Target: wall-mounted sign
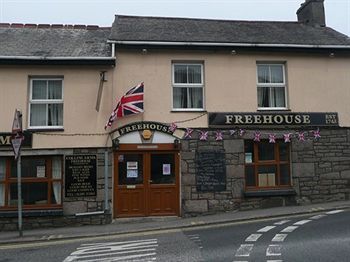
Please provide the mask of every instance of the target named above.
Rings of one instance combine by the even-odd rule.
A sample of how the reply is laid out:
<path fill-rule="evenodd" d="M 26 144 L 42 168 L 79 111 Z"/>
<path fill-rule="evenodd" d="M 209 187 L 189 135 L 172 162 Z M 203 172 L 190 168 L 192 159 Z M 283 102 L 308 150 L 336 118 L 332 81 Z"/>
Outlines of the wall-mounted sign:
<path fill-rule="evenodd" d="M 201 192 L 212 191 L 222 191 L 226 190 L 226 172 L 225 153 L 220 151 L 214 151 L 197 151 L 195 160 L 196 166 L 196 183 L 197 191 Z"/>
<path fill-rule="evenodd" d="M 339 126 L 338 115 L 337 113 L 291 113 L 285 112 L 279 113 L 274 113 L 209 113 L 209 117 L 208 121 L 210 127 L 221 126 L 259 126 L 263 125 L 268 126 Z"/>
<path fill-rule="evenodd" d="M 11 139 L 12 133 L 0 133 L 0 147 L 7 147 L 11 148 Z M 32 147 L 32 133 L 31 133 L 24 131 L 23 136 L 24 134 L 24 139 L 22 142 L 21 147 Z"/>
<path fill-rule="evenodd" d="M 97 182 L 96 173 L 97 172 L 96 167 L 97 158 L 96 155 L 70 155 L 65 157 L 65 197 L 89 197 L 96 196 L 96 186 Z"/>
<path fill-rule="evenodd" d="M 154 122 L 150 122 L 147 121 L 143 122 L 137 122 L 129 124 L 119 128 L 118 131 L 121 136 L 127 134 L 131 132 L 148 130 L 153 131 L 157 131 L 168 134 L 172 135 L 174 133 L 168 125 L 162 123 Z"/>

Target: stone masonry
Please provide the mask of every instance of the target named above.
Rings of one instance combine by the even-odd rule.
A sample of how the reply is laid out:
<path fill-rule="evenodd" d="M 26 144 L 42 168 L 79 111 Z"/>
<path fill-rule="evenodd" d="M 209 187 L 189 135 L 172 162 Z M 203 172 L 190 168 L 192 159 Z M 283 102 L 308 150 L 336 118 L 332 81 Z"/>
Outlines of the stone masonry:
<path fill-rule="evenodd" d="M 316 141 L 310 136 L 308 140 L 300 142 L 295 137 L 292 141 L 290 155 L 292 186 L 296 193 L 293 197 L 289 195 L 283 196 L 248 197 L 244 196 L 245 172 L 244 139 L 253 139 L 246 136 L 242 138 L 225 134 L 223 141 L 215 141 L 214 130 L 209 130 L 209 141 L 199 141 L 198 136 L 194 135 L 191 139 L 182 140 L 181 157 L 181 174 L 182 206 L 184 216 L 188 216 L 201 214 L 240 209 L 240 210 L 275 206 L 314 203 L 327 201 L 348 200 L 350 195 L 350 130 L 345 128 L 334 128 L 332 129 L 321 129 L 321 138 Z M 226 190 L 218 192 L 198 192 L 196 185 L 196 172 L 195 155 L 198 150 L 224 151 L 226 166 Z M 283 130 L 279 133 L 285 133 L 290 131 Z"/>

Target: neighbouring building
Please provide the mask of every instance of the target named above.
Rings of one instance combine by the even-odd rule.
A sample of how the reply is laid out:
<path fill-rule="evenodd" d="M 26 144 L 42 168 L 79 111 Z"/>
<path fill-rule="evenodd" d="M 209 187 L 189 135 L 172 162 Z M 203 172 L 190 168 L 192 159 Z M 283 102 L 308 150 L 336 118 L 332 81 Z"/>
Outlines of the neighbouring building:
<path fill-rule="evenodd" d="M 25 226 L 30 227 L 76 224 L 107 223 L 113 218 L 123 217 L 165 215 L 189 216 L 231 210 L 302 204 L 350 199 L 350 108 L 347 102 L 350 98 L 350 41 L 348 37 L 326 26 L 323 0 L 306 0 L 297 11 L 298 21 L 292 22 L 237 21 L 181 18 L 123 16 L 117 15 L 111 28 L 5 24 L 0 27 L 0 212 L 1 230 L 15 228 L 17 196 L 16 185 L 16 165 L 10 143 L 13 114 L 16 107 L 22 110 L 25 135 L 22 151 L 23 197 Z M 117 119 L 106 132 L 104 126 L 118 98 L 140 82 L 144 83 L 144 113 Z"/>

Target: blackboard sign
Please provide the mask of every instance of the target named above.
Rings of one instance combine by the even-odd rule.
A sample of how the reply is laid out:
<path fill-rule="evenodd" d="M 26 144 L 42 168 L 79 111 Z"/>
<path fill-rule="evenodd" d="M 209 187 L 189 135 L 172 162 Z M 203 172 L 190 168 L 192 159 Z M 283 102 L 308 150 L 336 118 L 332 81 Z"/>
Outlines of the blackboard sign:
<path fill-rule="evenodd" d="M 224 152 L 218 151 L 199 151 L 196 155 L 196 181 L 197 191 L 222 191 L 226 190 L 226 173 L 225 156 Z"/>
<path fill-rule="evenodd" d="M 96 162 L 97 160 L 96 155 L 70 155 L 65 157 L 65 197 L 87 197 L 96 196 L 96 186 L 97 182 L 96 177 Z"/>

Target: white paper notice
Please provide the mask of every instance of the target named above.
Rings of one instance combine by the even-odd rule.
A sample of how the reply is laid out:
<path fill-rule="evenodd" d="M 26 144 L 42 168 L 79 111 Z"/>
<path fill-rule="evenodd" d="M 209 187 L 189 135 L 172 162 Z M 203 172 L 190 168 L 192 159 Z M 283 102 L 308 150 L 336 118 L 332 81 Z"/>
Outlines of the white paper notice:
<path fill-rule="evenodd" d="M 163 164 L 163 175 L 170 175 L 171 173 L 171 164 Z"/>
<path fill-rule="evenodd" d="M 128 169 L 127 172 L 127 178 L 137 178 L 138 176 L 138 171 L 133 169 Z"/>
<path fill-rule="evenodd" d="M 128 161 L 127 164 L 127 170 L 133 169 L 131 170 L 137 170 L 138 168 L 138 162 L 136 161 Z"/>
<path fill-rule="evenodd" d="M 41 178 L 45 177 L 45 166 L 37 166 L 37 177 Z"/>

